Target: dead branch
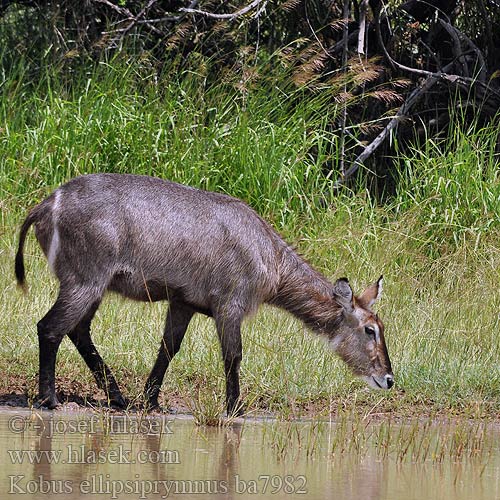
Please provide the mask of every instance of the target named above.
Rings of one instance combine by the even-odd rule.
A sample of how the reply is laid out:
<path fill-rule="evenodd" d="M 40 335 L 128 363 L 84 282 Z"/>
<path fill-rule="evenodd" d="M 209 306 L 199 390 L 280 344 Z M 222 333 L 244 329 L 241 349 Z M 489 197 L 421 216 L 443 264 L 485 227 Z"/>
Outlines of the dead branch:
<path fill-rule="evenodd" d="M 493 93 L 498 97 L 500 97 L 500 93 L 493 89 L 488 85 L 479 80 L 455 74 L 450 74 L 443 69 L 438 72 L 434 72 L 410 67 L 402 64 L 393 59 L 389 53 L 383 41 L 380 26 L 380 16 L 378 12 L 375 15 L 375 28 L 378 42 L 386 58 L 391 65 L 391 66 L 400 70 L 429 78 L 431 77 L 447 81 L 451 83 L 462 85 L 465 89 L 470 89 L 473 84 L 477 84 L 483 87 L 483 90 Z M 451 69 L 448 65 L 447 67 Z"/>
<path fill-rule="evenodd" d="M 453 53 L 456 60 L 461 66 L 462 75 L 466 77 L 470 77 L 469 73 L 466 59 L 462 49 L 462 45 L 456 29 L 453 28 L 450 24 L 439 19 L 441 26 L 444 28 L 451 38 L 453 42 Z"/>
<path fill-rule="evenodd" d="M 131 17 L 129 16 L 130 23 L 124 28 L 116 30 L 115 31 L 116 36 L 111 40 L 110 45 L 118 46 L 118 44 L 133 28 L 138 22 L 146 13 L 158 0 L 149 0 L 148 4 L 136 15 Z M 162 34 L 160 30 L 153 26 L 148 26 L 149 29 L 158 35 Z M 111 3 L 106 1 L 101 0 L 96 0 L 108 4 Z"/>
<path fill-rule="evenodd" d="M 486 82 L 486 72 L 487 68 L 485 60 L 482 53 L 479 49 L 468 37 L 455 27 L 450 24 L 442 19 L 439 19 L 439 21 L 442 26 L 450 35 L 454 40 L 458 40 L 461 46 L 461 41 L 465 42 L 476 55 L 479 62 L 479 66 L 478 77 L 481 82 L 484 83 Z"/>
<path fill-rule="evenodd" d="M 338 189 L 350 178 L 355 174 L 359 167 L 364 165 L 364 163 L 384 141 L 387 137 L 398 125 L 402 118 L 406 117 L 411 108 L 440 80 L 437 76 L 430 76 L 425 81 L 423 85 L 413 90 L 395 115 L 386 126 L 378 135 L 358 156 L 354 161 L 350 168 L 335 182 L 334 189 Z M 443 68 L 444 72 L 452 68 L 453 62 Z"/>
<path fill-rule="evenodd" d="M 413 90 L 396 114 L 377 136 L 356 158 L 350 168 L 345 171 L 341 170 L 341 176 L 334 184 L 335 189 L 339 188 L 356 173 L 359 168 L 376 150 L 399 124 L 402 118 L 407 116 L 411 108 L 437 83 L 442 80 L 463 85 L 469 90 L 473 84 L 478 84 L 483 90 L 484 97 L 488 92 L 500 98 L 499 93 L 481 81 L 465 76 L 447 73 L 454 67 L 454 61 L 448 64 L 436 73 L 409 67 L 395 61 L 388 52 L 382 39 L 379 14 L 375 12 L 375 25 L 378 42 L 385 56 L 391 65 L 398 69 L 426 77 L 424 83 L 419 87 Z M 445 21 L 440 19 L 442 26 L 449 33 L 457 46 L 456 58 L 463 56 L 460 42 L 464 41 L 477 53 L 482 72 L 486 72 L 486 64 L 479 49 L 471 41 L 461 37 L 462 33 Z"/>
<path fill-rule="evenodd" d="M 258 6 L 263 0 L 255 0 L 245 7 L 233 13 L 229 14 L 217 14 L 197 9 L 191 8 L 180 8 L 179 11 L 182 12 L 194 14 L 199 14 L 208 17 L 216 19 L 234 19 L 243 15 L 247 13 Z"/>
<path fill-rule="evenodd" d="M 165 16 L 160 18 L 146 19 L 144 17 L 159 0 L 149 0 L 145 7 L 136 14 L 134 14 L 129 10 L 123 7 L 118 6 L 107 0 L 94 0 L 105 5 L 124 17 L 116 23 L 121 24 L 130 21 L 124 28 L 118 28 L 106 33 L 114 36 L 109 43 L 107 47 L 117 47 L 120 41 L 137 25 L 143 25 L 162 39 L 165 35 L 164 31 L 155 27 L 154 25 L 163 22 L 177 23 L 183 19 L 188 14 L 182 13 L 176 16 Z M 195 8 L 199 0 L 193 0 L 188 8 Z"/>
<path fill-rule="evenodd" d="M 344 24 L 343 29 L 343 46 L 342 67 L 344 72 L 347 72 L 348 50 L 348 30 L 350 11 L 350 0 L 344 0 L 343 9 L 343 20 Z M 347 107 L 345 103 L 342 112 L 342 128 L 340 140 L 340 170 L 342 176 L 344 174 L 345 166 L 345 129 L 347 121 Z M 344 82 L 344 93 L 347 92 L 346 82 Z"/>
<path fill-rule="evenodd" d="M 359 15 L 359 23 L 358 42 L 358 46 L 357 50 L 358 54 L 365 54 L 366 27 L 366 18 L 368 7 L 368 0 L 362 0 L 359 7 L 360 12 Z"/>
<path fill-rule="evenodd" d="M 107 6 L 122 16 L 128 19 L 134 19 L 135 16 L 133 15 L 131 11 L 124 7 L 121 7 L 113 3 L 108 0 L 95 0 L 96 2 L 101 3 Z"/>

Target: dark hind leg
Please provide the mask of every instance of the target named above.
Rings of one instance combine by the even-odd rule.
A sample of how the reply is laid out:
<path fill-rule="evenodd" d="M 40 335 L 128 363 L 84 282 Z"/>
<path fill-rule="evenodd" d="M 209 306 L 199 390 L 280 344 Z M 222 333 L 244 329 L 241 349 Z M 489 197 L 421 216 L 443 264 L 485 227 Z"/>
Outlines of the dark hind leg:
<path fill-rule="evenodd" d="M 171 301 L 169 307 L 163 337 L 156 361 L 145 386 L 144 392 L 146 404 L 150 408 L 158 407 L 158 397 L 165 373 L 172 358 L 179 350 L 186 331 L 194 312 L 190 307 L 182 302 L 175 301 Z"/>
<path fill-rule="evenodd" d="M 40 404 L 49 408 L 54 408 L 59 404 L 55 391 L 55 368 L 58 349 L 64 336 L 73 330 L 87 313 L 94 302 L 99 300 L 99 294 L 93 287 L 82 287 L 67 289 L 60 289 L 58 298 L 52 307 L 37 325 L 37 329 L 39 344 L 39 398 Z"/>
<path fill-rule="evenodd" d="M 238 317 L 232 318 L 225 314 L 216 318 L 217 329 L 221 346 L 225 372 L 226 382 L 226 392 L 227 412 L 228 416 L 241 416 L 244 412 L 243 404 L 240 398 L 239 371 L 240 365 L 242 359 L 241 322 L 241 318 Z"/>
<path fill-rule="evenodd" d="M 106 392 L 109 401 L 121 408 L 125 408 L 127 404 L 111 371 L 103 360 L 92 341 L 90 334 L 90 328 L 91 322 L 99 305 L 99 301 L 96 301 L 91 307 L 84 317 L 79 323 L 68 335 L 82 357 L 92 372 L 96 380 L 98 386 Z"/>

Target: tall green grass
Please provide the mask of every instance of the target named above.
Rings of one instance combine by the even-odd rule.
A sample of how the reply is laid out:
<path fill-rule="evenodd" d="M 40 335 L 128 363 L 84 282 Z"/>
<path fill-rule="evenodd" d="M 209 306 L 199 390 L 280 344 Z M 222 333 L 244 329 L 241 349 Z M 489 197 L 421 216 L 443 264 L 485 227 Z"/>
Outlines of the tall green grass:
<path fill-rule="evenodd" d="M 430 251 L 436 257 L 452 248 L 457 248 L 470 240 L 477 247 L 481 238 L 494 229 L 498 228 L 500 223 L 500 171 L 499 166 L 500 156 L 497 148 L 500 116 L 486 127 L 479 127 L 476 122 L 464 127 L 464 120 L 455 112 L 448 137 L 440 141 L 430 138 L 413 150 L 410 155 L 401 159 L 396 204 L 398 214 L 411 212 L 415 213 L 415 222 L 419 228 L 420 245 Z"/>
<path fill-rule="evenodd" d="M 242 390 L 252 411 L 270 410 L 287 416 L 308 410 L 320 414 L 353 405 L 371 413 L 396 411 L 402 414 L 452 412 L 468 416 L 495 415 L 500 411 L 500 321 L 499 176 L 494 154 L 499 124 L 463 130 L 458 119 L 449 137 L 438 143 L 430 139 L 410 155 L 398 157 L 400 177 L 397 193 L 382 207 L 361 186 L 353 192 L 332 193 L 328 170 L 336 153 L 336 137 L 326 131 L 325 123 L 337 112 L 330 103 L 332 88 L 305 98 L 298 89 L 289 86 L 277 70 L 246 88 L 235 85 L 231 78 L 209 83 L 203 71 L 178 73 L 167 69 L 160 76 L 143 60 L 140 65 L 100 64 L 88 74 L 76 74 L 70 79 L 52 73 L 33 83 L 21 67 L 4 77 L 0 87 L 0 294 L 0 370 L 6 375 L 0 383 L 1 392 L 24 391 L 33 396 L 36 390 L 37 353 L 36 324 L 53 303 L 57 287 L 32 236 L 29 240 L 26 255 L 27 279 L 32 288 L 25 298 L 16 289 L 12 270 L 18 227 L 28 208 L 61 183 L 78 174 L 93 172 L 128 172 L 160 176 L 207 189 L 218 190 L 243 198 L 277 227 L 318 269 L 330 277 L 348 276 L 357 291 L 384 273 L 386 286 L 378 310 L 386 325 L 386 336 L 396 378 L 395 390 L 384 393 L 369 391 L 302 325 L 286 314 L 267 307 L 245 324 Z M 129 397 L 138 399 L 158 349 L 166 304 L 134 304 L 111 296 L 104 301 L 93 324 L 95 341 Z M 199 317 L 192 323 L 180 352 L 168 370 L 163 393 L 164 401 L 190 409 L 200 421 L 217 419 L 216 414 L 223 408 L 224 376 L 212 320 Z M 68 341 L 64 343 L 58 361 L 58 383 L 67 391 L 92 397 L 96 389 L 90 374 Z"/>
<path fill-rule="evenodd" d="M 331 142 L 327 134 L 321 132 L 326 119 L 324 108 L 325 95 L 301 101 L 300 92 L 276 76 L 268 77 L 255 91 L 238 90 L 231 82 L 219 81 L 209 86 L 203 73 L 188 71 L 179 74 L 165 70 L 160 80 L 152 68 L 101 63 L 90 75 L 76 76 L 75 81 L 65 82 L 46 75 L 43 85 L 14 79 L 4 82 L 0 104 L 2 197 L 22 199 L 29 204 L 39 199 L 42 194 L 75 175 L 98 171 L 127 172 L 161 176 L 207 189 L 225 191 L 245 199 L 266 216 L 284 217 L 292 212 L 308 213 L 325 191 L 325 179 L 322 171 Z"/>

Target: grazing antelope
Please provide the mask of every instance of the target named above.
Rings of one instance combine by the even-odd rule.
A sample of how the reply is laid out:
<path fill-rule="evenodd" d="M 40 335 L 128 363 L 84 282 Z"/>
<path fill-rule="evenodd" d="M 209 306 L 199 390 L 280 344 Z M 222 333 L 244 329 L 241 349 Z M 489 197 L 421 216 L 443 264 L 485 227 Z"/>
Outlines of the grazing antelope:
<path fill-rule="evenodd" d="M 39 344 L 39 396 L 41 404 L 54 409 L 58 404 L 55 389 L 55 368 L 57 351 L 64 336 L 68 335 L 91 370 L 99 386 L 105 390 L 111 402 L 120 407 L 127 405 L 115 379 L 91 340 L 90 324 L 104 294 L 108 290 L 138 301 L 169 300 L 169 307 L 163 337 L 155 364 L 145 386 L 146 403 L 151 407 L 157 407 L 159 391 L 169 362 L 178 351 L 191 318 L 198 312 L 214 318 L 221 346 L 224 363 L 228 414 L 241 413 L 239 369 L 242 356 L 241 321 L 264 303 L 280 307 L 300 319 L 312 330 L 326 338 L 332 348 L 358 376 L 375 388 L 389 389 L 393 384 L 393 375 L 384 337 L 384 325 L 370 309 L 382 292 L 382 277 L 358 296 L 354 296 L 347 279 L 343 278 L 332 284 L 298 255 L 259 215 L 242 201 L 223 194 L 208 192 L 148 176 L 112 174 L 93 174 L 75 178 L 57 189 L 47 198 L 32 209 L 21 227 L 19 245 L 15 261 L 15 272 L 19 284 L 23 286 L 25 278 L 23 248 L 28 229 L 34 223 L 36 236 L 60 285 L 58 296 L 53 306 L 37 325 Z"/>

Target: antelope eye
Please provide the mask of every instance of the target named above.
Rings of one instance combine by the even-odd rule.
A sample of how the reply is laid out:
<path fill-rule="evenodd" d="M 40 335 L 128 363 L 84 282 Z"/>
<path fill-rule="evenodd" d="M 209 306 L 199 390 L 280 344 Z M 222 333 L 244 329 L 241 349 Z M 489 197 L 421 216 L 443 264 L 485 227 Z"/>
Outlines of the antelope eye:
<path fill-rule="evenodd" d="M 374 328 L 370 326 L 365 326 L 365 333 L 370 336 L 375 337 L 376 333 Z"/>

